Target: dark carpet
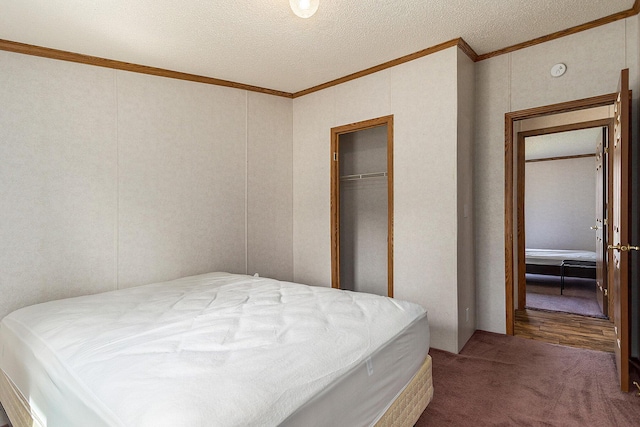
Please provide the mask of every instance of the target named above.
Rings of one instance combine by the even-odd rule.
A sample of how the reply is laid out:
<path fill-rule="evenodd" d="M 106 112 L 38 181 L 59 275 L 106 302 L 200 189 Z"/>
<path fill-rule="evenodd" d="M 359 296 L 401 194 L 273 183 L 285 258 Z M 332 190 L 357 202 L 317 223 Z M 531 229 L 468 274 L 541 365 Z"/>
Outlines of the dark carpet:
<path fill-rule="evenodd" d="M 604 318 L 596 299 L 596 290 L 595 279 L 574 278 L 570 277 L 565 278 L 565 286 L 562 296 L 560 293 L 560 278 L 555 276 L 550 276 L 527 274 L 527 287 L 526 307 L 528 308 L 577 314 L 587 316 Z"/>
<path fill-rule="evenodd" d="M 544 426 L 640 426 L 640 397 L 635 393 L 623 393 L 619 390 L 613 353 L 609 353 L 565 347 L 516 337 L 477 331 L 459 355 L 433 349 L 430 352 L 433 362 L 434 398 L 416 424 L 417 427 L 438 426 Z"/>

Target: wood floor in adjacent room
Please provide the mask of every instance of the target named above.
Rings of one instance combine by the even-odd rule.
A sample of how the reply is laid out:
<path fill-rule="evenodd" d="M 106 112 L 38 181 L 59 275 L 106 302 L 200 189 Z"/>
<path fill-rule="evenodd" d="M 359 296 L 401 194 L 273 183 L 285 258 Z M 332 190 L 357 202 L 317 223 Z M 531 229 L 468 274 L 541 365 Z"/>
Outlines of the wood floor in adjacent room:
<path fill-rule="evenodd" d="M 515 336 L 568 346 L 608 352 L 614 352 L 615 335 L 614 326 L 609 320 L 564 313 L 526 309 L 516 311 L 515 322 Z"/>

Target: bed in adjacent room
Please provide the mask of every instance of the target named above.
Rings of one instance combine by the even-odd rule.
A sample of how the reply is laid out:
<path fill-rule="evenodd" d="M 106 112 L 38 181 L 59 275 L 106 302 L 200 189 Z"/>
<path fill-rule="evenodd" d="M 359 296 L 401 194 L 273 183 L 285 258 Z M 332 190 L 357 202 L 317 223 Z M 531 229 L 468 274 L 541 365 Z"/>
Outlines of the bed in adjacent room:
<path fill-rule="evenodd" d="M 166 426 L 189 425 L 232 426 L 414 425 L 433 395 L 427 316 L 422 306 L 385 297 L 227 273 L 211 273 L 156 284 L 40 304 L 15 311 L 0 322 L 0 399 L 14 426 Z"/>
<path fill-rule="evenodd" d="M 595 279 L 596 271 L 596 253 L 592 251 L 568 250 L 544 249 L 526 249 L 525 253 L 526 273 L 559 276 L 561 283 L 561 294 L 564 288 L 564 277 L 578 277 Z"/>

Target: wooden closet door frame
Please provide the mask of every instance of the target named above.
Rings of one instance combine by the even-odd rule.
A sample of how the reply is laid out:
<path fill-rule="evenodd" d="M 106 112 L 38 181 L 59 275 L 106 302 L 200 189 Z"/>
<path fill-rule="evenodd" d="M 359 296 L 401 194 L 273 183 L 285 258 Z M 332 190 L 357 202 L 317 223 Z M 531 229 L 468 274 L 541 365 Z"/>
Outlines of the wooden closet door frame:
<path fill-rule="evenodd" d="M 388 296 L 393 298 L 393 214 L 394 210 L 393 195 L 393 115 L 390 115 L 337 127 L 331 129 L 331 246 L 331 259 L 332 273 L 331 280 L 332 288 L 340 288 L 340 183 L 339 170 L 340 148 L 340 136 L 346 134 L 386 125 L 387 129 L 387 176 L 388 198 L 388 234 L 387 267 Z"/>

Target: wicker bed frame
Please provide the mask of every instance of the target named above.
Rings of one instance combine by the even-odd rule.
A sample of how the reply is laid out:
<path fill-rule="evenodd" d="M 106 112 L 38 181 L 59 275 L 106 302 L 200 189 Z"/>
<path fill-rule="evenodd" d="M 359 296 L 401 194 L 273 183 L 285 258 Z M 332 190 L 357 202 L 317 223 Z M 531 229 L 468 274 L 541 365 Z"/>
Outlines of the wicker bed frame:
<path fill-rule="evenodd" d="M 381 418 L 374 427 L 409 427 L 414 426 L 425 409 L 433 397 L 432 364 L 431 356 L 427 355 L 426 359 L 418 372 Z"/>
<path fill-rule="evenodd" d="M 17 389 L 11 380 L 7 377 L 3 371 L 0 371 L 0 402 L 8 416 L 13 427 L 43 427 L 41 423 L 32 417 L 29 403 Z"/>
<path fill-rule="evenodd" d="M 424 363 L 408 385 L 395 400 L 374 427 L 410 427 L 415 424 L 433 397 L 432 366 L 432 359 L 428 354 Z M 29 403 L 22 395 L 4 372 L 0 371 L 0 400 L 8 416 L 13 427 L 44 427 L 38 420 L 33 418 Z"/>

